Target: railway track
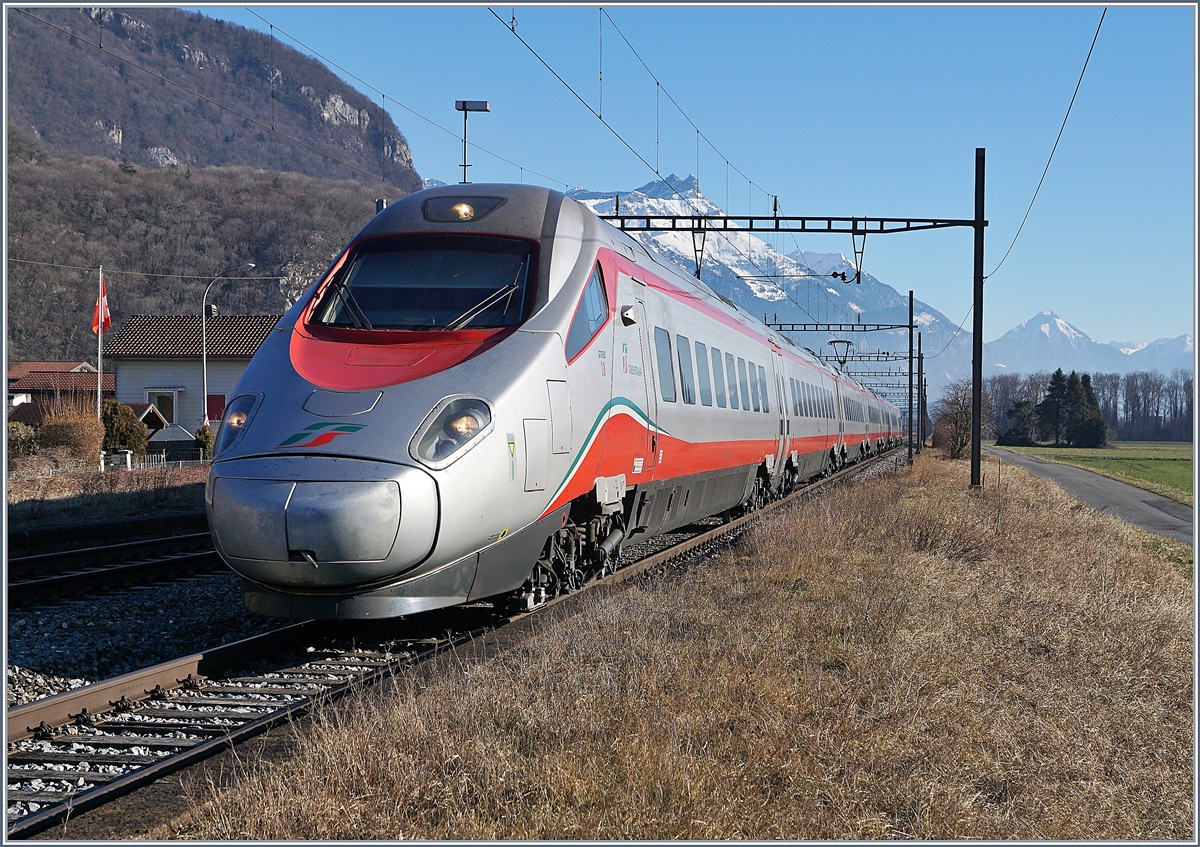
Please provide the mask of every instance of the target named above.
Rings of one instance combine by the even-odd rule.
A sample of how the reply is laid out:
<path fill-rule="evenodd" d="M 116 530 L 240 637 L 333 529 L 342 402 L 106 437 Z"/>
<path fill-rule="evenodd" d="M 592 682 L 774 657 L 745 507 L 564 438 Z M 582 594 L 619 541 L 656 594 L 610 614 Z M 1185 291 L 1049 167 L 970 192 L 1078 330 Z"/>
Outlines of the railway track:
<path fill-rule="evenodd" d="M 86 590 L 97 590 L 139 580 L 164 578 L 199 569 L 221 567 L 222 563 L 212 546 L 209 532 L 130 542 L 14 558 L 8 561 L 7 575 L 9 605 L 15 606 Z"/>
<path fill-rule="evenodd" d="M 308 712 L 319 702 L 328 702 L 462 645 L 489 631 L 515 623 L 580 596 L 579 591 L 552 599 L 534 610 L 505 617 L 487 604 L 452 608 L 416 617 L 355 626 L 319 621 L 302 622 L 212 650 L 198 653 L 7 710 L 8 838 L 19 839 L 34 835 L 79 813 L 97 807 Z M 789 496 L 727 523 L 702 530 L 666 549 L 638 559 L 590 585 L 611 585 L 634 579 L 741 531 L 749 523 L 892 457 L 888 452 L 811 484 Z"/>

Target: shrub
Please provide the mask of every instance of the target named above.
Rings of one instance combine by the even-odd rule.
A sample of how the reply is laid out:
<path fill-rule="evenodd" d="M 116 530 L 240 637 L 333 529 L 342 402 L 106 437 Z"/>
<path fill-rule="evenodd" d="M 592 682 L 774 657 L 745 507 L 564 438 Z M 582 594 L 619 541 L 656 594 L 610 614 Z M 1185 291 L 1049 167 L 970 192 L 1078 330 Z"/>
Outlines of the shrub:
<path fill-rule="evenodd" d="M 194 434 L 196 446 L 202 450 L 202 458 L 206 460 L 211 460 L 215 437 L 210 427 L 205 425 L 200 427 Z"/>
<path fill-rule="evenodd" d="M 95 417 L 75 414 L 48 417 L 39 429 L 39 443 L 41 448 L 64 446 L 69 448 L 71 453 L 76 459 L 88 462 L 99 462 L 99 454 L 103 444 L 105 432 L 103 423 Z"/>
<path fill-rule="evenodd" d="M 131 450 L 134 456 L 141 456 L 145 454 L 147 441 L 145 425 L 138 419 L 131 406 L 113 401 L 104 401 L 103 408 L 104 439 L 103 444 L 104 450 L 111 454 L 116 451 L 126 449 Z"/>
<path fill-rule="evenodd" d="M 7 454 L 10 461 L 19 456 L 37 455 L 39 445 L 36 430 L 25 424 L 18 422 L 9 422 L 7 426 Z"/>

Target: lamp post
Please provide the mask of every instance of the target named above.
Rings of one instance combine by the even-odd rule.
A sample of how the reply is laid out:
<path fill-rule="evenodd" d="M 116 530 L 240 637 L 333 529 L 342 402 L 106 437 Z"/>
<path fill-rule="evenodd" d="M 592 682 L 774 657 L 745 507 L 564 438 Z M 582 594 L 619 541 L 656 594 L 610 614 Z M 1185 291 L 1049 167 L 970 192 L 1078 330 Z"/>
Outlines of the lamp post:
<path fill-rule="evenodd" d="M 206 348 L 206 336 L 207 296 L 213 284 L 227 274 L 233 272 L 239 272 L 252 269 L 257 266 L 253 263 L 245 263 L 235 267 L 230 267 L 224 270 L 210 280 L 205 289 L 202 299 L 202 404 L 202 427 L 209 424 L 207 412 L 207 371 Z"/>
<path fill-rule="evenodd" d="M 455 109 L 464 113 L 463 160 L 462 166 L 463 170 L 463 178 L 460 184 L 469 184 L 467 177 L 467 169 L 469 166 L 467 162 L 467 125 L 468 113 L 473 111 L 478 112 L 490 112 L 490 102 L 477 100 L 457 100 L 455 104 Z"/>

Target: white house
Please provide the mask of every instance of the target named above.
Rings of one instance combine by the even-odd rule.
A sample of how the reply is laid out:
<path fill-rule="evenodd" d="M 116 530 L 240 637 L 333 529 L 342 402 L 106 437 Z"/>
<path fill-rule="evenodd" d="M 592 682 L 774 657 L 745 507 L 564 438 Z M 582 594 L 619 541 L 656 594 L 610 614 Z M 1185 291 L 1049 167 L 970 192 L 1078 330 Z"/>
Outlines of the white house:
<path fill-rule="evenodd" d="M 105 344 L 105 370 L 115 374 L 115 399 L 126 404 L 147 403 L 156 407 L 168 426 L 155 436 L 156 442 L 165 438 L 188 439 L 202 425 L 204 414 L 201 351 L 201 319 L 199 315 L 134 315 Z M 214 431 L 237 384 L 254 353 L 280 320 L 281 315 L 216 315 L 206 319 L 208 388 L 207 409 Z"/>

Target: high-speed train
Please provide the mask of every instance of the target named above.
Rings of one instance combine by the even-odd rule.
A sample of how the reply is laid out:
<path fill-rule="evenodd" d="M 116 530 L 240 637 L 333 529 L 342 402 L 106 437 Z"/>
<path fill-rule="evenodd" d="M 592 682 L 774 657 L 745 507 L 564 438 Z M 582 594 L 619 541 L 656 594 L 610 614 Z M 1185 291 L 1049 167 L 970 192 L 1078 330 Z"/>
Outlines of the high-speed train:
<path fill-rule="evenodd" d="M 225 414 L 206 488 L 206 506 L 214 543 L 225 562 L 241 576 L 245 605 L 255 612 L 282 617 L 367 618 L 400 616 L 489 598 L 527 609 L 611 569 L 623 544 L 677 528 L 706 516 L 750 509 L 806 480 L 899 441 L 901 422 L 896 409 L 561 193 L 531 185 L 473 184 L 429 189 L 407 196 L 377 214 L 278 323 L 246 369 Z"/>

